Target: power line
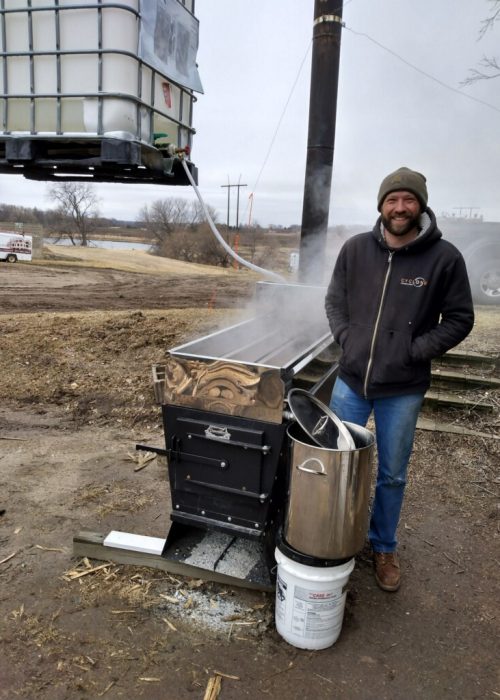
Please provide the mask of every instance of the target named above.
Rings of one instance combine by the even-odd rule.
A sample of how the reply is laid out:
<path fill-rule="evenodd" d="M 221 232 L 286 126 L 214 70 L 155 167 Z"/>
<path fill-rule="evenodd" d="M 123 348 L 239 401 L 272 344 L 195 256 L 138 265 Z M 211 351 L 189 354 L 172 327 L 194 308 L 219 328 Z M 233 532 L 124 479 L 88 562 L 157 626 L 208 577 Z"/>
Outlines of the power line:
<path fill-rule="evenodd" d="M 444 88 L 461 96 L 491 109 L 500 113 L 500 108 L 485 101 L 468 94 L 448 84 L 420 68 L 403 57 L 393 50 L 378 41 L 366 33 L 359 32 L 349 27 L 343 21 L 343 28 L 349 31 L 353 34 L 364 38 L 373 43 L 415 71 Z M 300 65 L 281 114 L 279 118 L 263 162 L 251 192 L 252 202 L 263 172 L 271 154 L 275 142 L 283 120 L 294 92 L 307 57 L 311 48 L 312 40 L 308 43 L 308 46 Z M 345 0 L 344 7 L 352 2 L 354 0 Z M 244 213 L 248 211 L 249 204 L 248 202 Z"/>
<path fill-rule="evenodd" d="M 460 95 L 475 102 L 483 105 L 497 112 L 500 112 L 500 108 L 497 107 L 485 101 L 468 94 L 446 83 L 416 66 L 386 46 L 382 44 L 366 33 L 358 32 L 345 25 L 343 27 L 353 34 L 365 38 L 384 50 L 412 69 L 448 90 Z"/>
<path fill-rule="evenodd" d="M 262 165 L 254 185 L 252 192 L 254 193 L 256 189 L 263 171 L 271 153 L 275 141 L 282 122 L 301 73 L 311 46 L 312 40 L 310 40 L 308 47 L 300 65 L 296 76 L 279 119 Z"/>
<path fill-rule="evenodd" d="M 304 65 L 312 44 L 312 38 L 308 45 L 287 98 L 281 114 L 279 118 L 268 148 L 268 149 L 251 192 L 252 199 L 256 191 L 261 177 L 271 153 L 283 120 L 294 92 Z M 345 0 L 344 7 L 354 0 Z M 245 214 L 248 209 L 249 204 L 247 203 Z"/>

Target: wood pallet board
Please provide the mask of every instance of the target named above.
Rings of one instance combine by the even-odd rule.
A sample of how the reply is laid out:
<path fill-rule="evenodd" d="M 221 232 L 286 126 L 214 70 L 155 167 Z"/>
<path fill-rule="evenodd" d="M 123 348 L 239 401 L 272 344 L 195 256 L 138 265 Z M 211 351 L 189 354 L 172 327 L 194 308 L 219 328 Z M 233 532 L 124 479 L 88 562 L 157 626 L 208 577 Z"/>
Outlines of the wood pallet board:
<path fill-rule="evenodd" d="M 469 435 L 488 439 L 499 440 L 500 436 L 494 434 L 478 431 L 461 426 L 437 421 L 420 416 L 417 422 L 417 429 L 458 434 L 463 435 Z"/>
<path fill-rule="evenodd" d="M 197 579 L 209 580 L 218 583 L 255 590 L 272 591 L 273 587 L 251 582 L 246 579 L 240 579 L 215 571 L 209 570 L 164 557 L 159 554 L 138 551 L 104 545 L 105 535 L 90 531 L 82 531 L 73 537 L 73 556 L 82 557 L 119 564 L 149 567 L 161 570 L 174 575 L 179 575 Z"/>

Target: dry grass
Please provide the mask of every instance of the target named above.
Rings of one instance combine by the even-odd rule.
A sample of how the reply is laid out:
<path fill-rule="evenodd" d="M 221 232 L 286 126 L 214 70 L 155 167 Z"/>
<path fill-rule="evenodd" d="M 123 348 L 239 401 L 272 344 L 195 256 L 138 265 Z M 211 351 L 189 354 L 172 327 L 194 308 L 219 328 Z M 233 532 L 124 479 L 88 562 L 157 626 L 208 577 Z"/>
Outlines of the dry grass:
<path fill-rule="evenodd" d="M 72 589 L 74 598 L 79 601 L 79 606 L 72 611 L 77 615 L 82 611 L 97 608 L 102 619 L 101 635 L 98 640 L 84 627 L 75 631 L 67 629 L 60 610 L 48 615 L 34 613 L 22 607 L 13 611 L 6 622 L 10 629 L 15 631 L 16 639 L 23 644 L 24 654 L 35 654 L 45 665 L 44 678 L 38 673 L 26 677 L 22 686 L 17 689 L 16 697 L 34 698 L 39 696 L 50 682 L 50 688 L 65 688 L 65 697 L 83 697 L 96 698 L 104 696 L 133 662 L 148 677 L 154 675 L 148 671 L 157 665 L 159 659 L 170 643 L 168 635 L 162 628 L 162 635 L 150 634 L 137 645 L 136 633 L 140 627 L 143 614 L 160 600 L 151 590 L 156 584 L 165 580 L 164 574 L 134 567 L 121 567 L 111 564 L 105 568 L 86 577 L 62 583 L 61 598 Z M 115 637 L 116 630 L 124 626 L 128 629 L 127 635 L 121 638 Z M 83 559 L 75 568 L 81 571 L 92 565 Z M 77 643 L 81 649 L 76 653 Z M 103 634 L 106 628 L 110 634 Z"/>
<path fill-rule="evenodd" d="M 164 361 L 168 349 L 197 335 L 204 334 L 214 329 L 232 315 L 227 312 L 215 310 L 207 313 L 206 309 L 124 312 L 100 311 L 77 313 L 41 313 L 3 316 L 3 334 L 0 340 L 0 400 L 14 400 L 24 404 L 56 404 L 64 406 L 69 415 L 80 421 L 89 422 L 116 420 L 134 424 L 142 421 L 157 420 L 158 408 L 154 402 L 151 369 L 152 365 Z"/>
<path fill-rule="evenodd" d="M 84 558 L 62 576 L 71 586 L 77 586 L 81 603 L 86 607 L 93 607 L 106 601 L 112 601 L 114 608 L 111 614 L 118 616 L 130 614 L 134 611 L 150 608 L 161 600 L 155 592 L 155 586 L 158 579 L 164 580 L 165 576 L 147 569 L 129 566 L 123 567 L 112 564 L 105 566 L 99 567 L 94 571 L 88 559 Z M 88 575 L 79 576 L 88 571 Z M 72 576 L 76 576 L 74 580 L 70 580 Z"/>
<path fill-rule="evenodd" d="M 498 357 L 500 349 L 500 305 L 490 306 L 479 306 L 475 308 L 475 321 L 472 333 L 461 343 L 460 349 L 466 351 L 479 352 L 485 354 L 490 354 Z"/>
<path fill-rule="evenodd" d="M 100 518 L 114 512 L 138 512 L 155 501 L 155 493 L 137 493 L 137 491 L 114 482 L 113 484 L 92 484 L 81 487 L 73 503 L 75 507 L 82 507 L 91 504 L 99 504 L 96 511 Z"/>
<path fill-rule="evenodd" d="M 129 272 L 152 274 L 166 273 L 170 276 L 194 276 L 205 275 L 213 277 L 225 277 L 238 276 L 238 272 L 233 269 L 185 262 L 173 259 L 156 256 L 141 250 L 110 250 L 99 248 L 75 246 L 45 245 L 46 262 L 53 264 L 113 269 Z M 38 265 L 45 262 L 36 260 Z M 258 279 L 257 274 L 254 279 Z"/>
<path fill-rule="evenodd" d="M 486 509 L 488 517 L 495 517 L 496 510 L 491 503 L 491 496 L 499 495 L 498 482 L 500 475 L 500 441 L 442 433 L 418 432 L 408 474 L 409 492 L 412 501 L 417 503 L 431 483 L 438 500 L 455 508 L 465 518 L 477 516 Z M 481 524 L 488 528 L 492 523 L 487 520 Z"/>

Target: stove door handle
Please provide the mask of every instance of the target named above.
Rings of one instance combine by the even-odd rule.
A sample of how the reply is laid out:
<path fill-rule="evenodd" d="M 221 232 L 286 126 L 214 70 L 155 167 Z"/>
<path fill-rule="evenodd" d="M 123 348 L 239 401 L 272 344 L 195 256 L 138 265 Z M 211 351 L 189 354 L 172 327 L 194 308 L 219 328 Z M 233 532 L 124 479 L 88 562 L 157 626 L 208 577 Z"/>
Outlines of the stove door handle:
<path fill-rule="evenodd" d="M 231 440 L 225 437 L 219 436 L 213 433 L 209 434 L 189 433 L 187 434 L 188 439 L 197 439 L 216 442 L 235 447 L 239 447 L 245 449 L 261 451 L 265 456 L 271 452 L 271 445 L 257 445 L 239 441 Z"/>
<path fill-rule="evenodd" d="M 269 497 L 269 493 L 258 493 L 241 489 L 229 487 L 211 482 L 207 482 L 200 480 L 189 479 L 189 483 L 204 487 L 210 489 L 244 497 L 258 500 L 263 504 Z"/>

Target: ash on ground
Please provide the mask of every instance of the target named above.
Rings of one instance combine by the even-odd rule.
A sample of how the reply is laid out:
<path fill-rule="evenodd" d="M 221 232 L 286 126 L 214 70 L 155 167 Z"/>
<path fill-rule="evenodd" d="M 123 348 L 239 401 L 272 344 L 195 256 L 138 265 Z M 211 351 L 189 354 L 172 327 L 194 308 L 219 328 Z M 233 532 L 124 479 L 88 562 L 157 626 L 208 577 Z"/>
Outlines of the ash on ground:
<path fill-rule="evenodd" d="M 261 637 L 274 626 L 274 600 L 272 595 L 259 592 L 229 589 L 200 580 L 180 581 L 173 591 L 171 585 L 158 592 L 162 601 L 157 608 L 158 615 L 168 624 L 175 624 L 176 620 L 193 625 L 201 631 L 220 637 L 257 638 Z"/>

